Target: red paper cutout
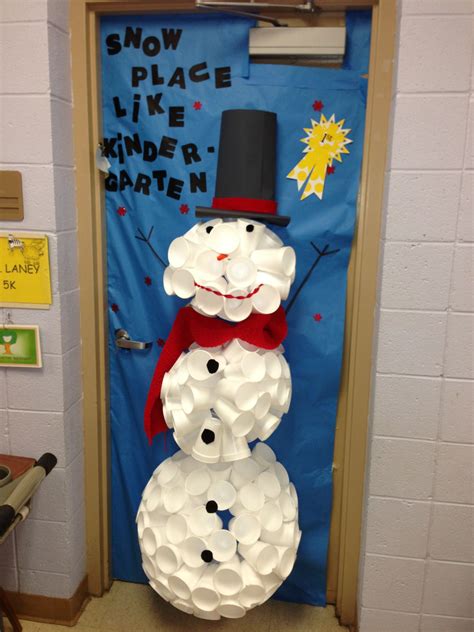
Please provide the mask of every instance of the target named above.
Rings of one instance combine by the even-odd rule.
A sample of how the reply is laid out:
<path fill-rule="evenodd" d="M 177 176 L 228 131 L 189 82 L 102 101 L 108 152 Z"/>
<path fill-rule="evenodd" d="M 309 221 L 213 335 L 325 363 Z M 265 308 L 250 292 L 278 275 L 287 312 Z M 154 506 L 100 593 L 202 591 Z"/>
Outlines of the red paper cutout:
<path fill-rule="evenodd" d="M 119 310 L 119 306 L 115 303 L 114 302 L 111 306 L 112 311 L 115 313 L 117 313 Z"/>
<path fill-rule="evenodd" d="M 179 208 L 181 214 L 187 214 L 189 211 L 190 210 L 188 205 L 186 204 L 181 204 Z"/>
<path fill-rule="evenodd" d="M 152 279 L 148 276 L 147 275 L 144 279 L 145 284 L 148 286 L 150 286 L 152 283 Z"/>
<path fill-rule="evenodd" d="M 161 347 L 164 347 L 166 341 L 162 338 L 160 338 L 157 340 L 157 344 Z"/>
<path fill-rule="evenodd" d="M 313 315 L 313 319 L 317 322 L 320 322 L 322 319 L 323 318 L 321 314 L 319 313 L 317 313 Z"/>
<path fill-rule="evenodd" d="M 323 102 L 319 100 L 315 100 L 312 106 L 315 111 L 320 111 L 322 110 L 324 106 Z"/>
<path fill-rule="evenodd" d="M 202 103 L 199 101 L 195 101 L 193 105 L 194 110 L 199 111 L 197 110 L 201 110 L 202 106 Z"/>
<path fill-rule="evenodd" d="M 117 209 L 117 213 L 122 217 L 126 215 L 127 211 L 127 209 L 126 208 L 122 206 Z"/>
<path fill-rule="evenodd" d="M 335 166 L 328 166 L 327 169 L 327 174 L 329 175 L 334 174 L 335 170 Z"/>

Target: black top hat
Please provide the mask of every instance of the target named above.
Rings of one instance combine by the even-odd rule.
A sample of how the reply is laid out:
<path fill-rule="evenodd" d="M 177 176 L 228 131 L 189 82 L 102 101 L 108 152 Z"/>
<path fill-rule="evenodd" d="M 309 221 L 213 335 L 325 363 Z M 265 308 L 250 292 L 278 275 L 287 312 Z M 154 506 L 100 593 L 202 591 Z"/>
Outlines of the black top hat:
<path fill-rule="evenodd" d="M 269 223 L 286 226 L 291 218 L 277 215 L 277 205 L 275 198 L 276 126 L 277 117 L 275 113 L 266 111 L 238 109 L 222 112 L 215 195 L 211 208 L 196 207 L 196 217 L 243 217 Z"/>

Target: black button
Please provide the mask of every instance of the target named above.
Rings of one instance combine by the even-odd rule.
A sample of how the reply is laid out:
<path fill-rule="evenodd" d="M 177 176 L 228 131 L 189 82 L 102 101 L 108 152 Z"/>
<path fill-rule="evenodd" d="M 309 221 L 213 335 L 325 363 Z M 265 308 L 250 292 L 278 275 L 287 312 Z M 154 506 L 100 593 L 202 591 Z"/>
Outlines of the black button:
<path fill-rule="evenodd" d="M 209 429 L 205 429 L 202 433 L 201 436 L 202 440 L 205 444 L 209 444 L 213 442 L 215 439 L 215 433 Z"/>
<path fill-rule="evenodd" d="M 208 234 L 211 233 L 212 229 L 213 231 L 213 226 L 208 226 L 207 228 L 206 226 L 206 231 Z"/>
<path fill-rule="evenodd" d="M 249 232 L 249 233 L 254 231 L 254 225 L 250 224 L 246 226 L 246 231 Z"/>
<path fill-rule="evenodd" d="M 206 364 L 209 373 L 213 374 L 217 372 L 219 368 L 219 364 L 216 360 L 212 359 L 207 362 L 207 366 Z"/>
<path fill-rule="evenodd" d="M 201 554 L 201 558 L 204 562 L 208 563 L 213 561 L 213 555 L 211 551 L 209 550 L 203 550 Z"/>
<path fill-rule="evenodd" d="M 206 504 L 206 511 L 209 513 L 216 513 L 218 509 L 218 507 L 216 501 L 212 500 L 209 500 Z"/>

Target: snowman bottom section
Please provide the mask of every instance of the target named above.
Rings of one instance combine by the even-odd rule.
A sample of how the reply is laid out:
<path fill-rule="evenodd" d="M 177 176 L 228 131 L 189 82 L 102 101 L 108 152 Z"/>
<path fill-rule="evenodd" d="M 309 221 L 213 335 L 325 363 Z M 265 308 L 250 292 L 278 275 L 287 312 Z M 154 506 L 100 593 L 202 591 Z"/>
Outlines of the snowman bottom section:
<path fill-rule="evenodd" d="M 249 610 L 270 598 L 292 571 L 301 537 L 298 522 L 298 500 L 295 488 L 285 469 L 276 459 L 274 452 L 265 443 L 257 443 L 252 451 L 251 456 L 233 463 L 204 464 L 180 451 L 160 464 L 146 485 L 137 515 L 137 524 L 143 569 L 153 589 L 178 609 L 204 619 L 239 618 Z"/>
<path fill-rule="evenodd" d="M 161 394 L 164 417 L 169 428 L 173 430 L 174 439 L 181 449 L 198 460 L 206 463 L 229 462 L 248 457 L 250 453 L 248 443 L 257 439 L 264 442 L 277 429 L 283 416 L 289 409 L 291 398 L 291 375 L 281 347 L 270 351 L 258 348 L 237 338 L 222 346 L 205 349 L 194 344 L 187 353 L 183 353 L 163 379 Z"/>

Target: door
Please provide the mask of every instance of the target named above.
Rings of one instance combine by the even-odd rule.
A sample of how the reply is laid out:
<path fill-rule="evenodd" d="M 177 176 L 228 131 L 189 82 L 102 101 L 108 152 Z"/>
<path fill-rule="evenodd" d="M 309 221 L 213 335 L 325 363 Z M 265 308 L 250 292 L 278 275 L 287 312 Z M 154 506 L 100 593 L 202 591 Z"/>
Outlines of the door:
<path fill-rule="evenodd" d="M 154 468 L 177 449 L 171 437 L 159 437 L 149 446 L 143 430 L 143 412 L 148 386 L 159 355 L 182 301 L 166 295 L 161 281 L 169 243 L 195 224 L 194 207 L 210 205 L 214 190 L 220 116 L 224 109 L 255 108 L 278 113 L 277 198 L 281 213 L 293 217 L 289 228 L 278 230 L 282 241 L 296 249 L 298 263 L 296 279 L 286 305 L 289 333 L 285 346 L 294 386 L 291 409 L 268 442 L 288 471 L 299 495 L 302 538 L 296 568 L 277 594 L 284 599 L 321 605 L 325 602 L 327 545 L 329 533 L 334 434 L 342 350 L 347 269 L 356 214 L 356 203 L 362 154 L 365 110 L 365 82 L 358 71 L 248 64 L 248 21 L 237 18 L 150 15 L 107 17 L 101 20 L 103 127 L 104 154 L 111 164 L 106 186 L 111 468 L 112 574 L 121 580 L 144 581 L 134 521 L 140 496 Z M 327 151 L 304 154 L 301 139 L 313 140 L 316 124 L 327 127 L 326 137 L 317 139 L 320 144 L 338 142 L 339 151 L 332 158 Z M 307 168 L 314 178 L 298 180 L 298 173 Z M 148 344 L 136 349 L 127 339 Z"/>

